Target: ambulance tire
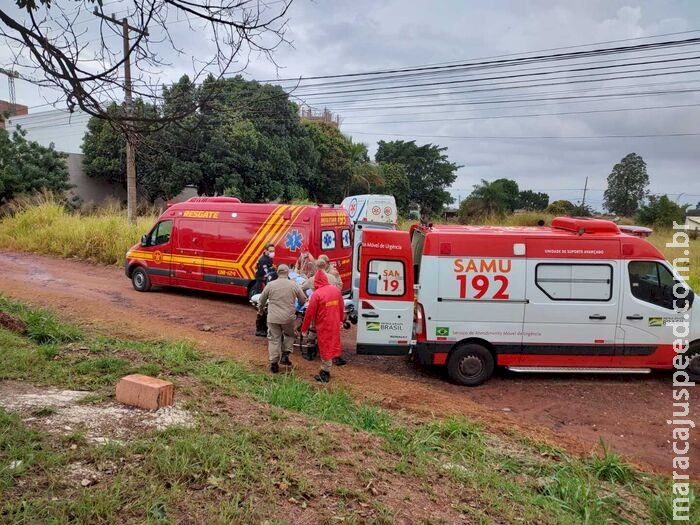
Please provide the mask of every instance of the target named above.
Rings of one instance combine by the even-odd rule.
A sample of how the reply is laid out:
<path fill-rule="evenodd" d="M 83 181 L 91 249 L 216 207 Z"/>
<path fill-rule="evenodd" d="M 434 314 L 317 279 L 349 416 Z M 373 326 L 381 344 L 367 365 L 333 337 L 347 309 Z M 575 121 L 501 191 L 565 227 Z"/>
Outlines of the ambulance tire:
<path fill-rule="evenodd" d="M 136 267 L 132 272 L 131 276 L 132 284 L 135 290 L 141 292 L 148 292 L 151 288 L 151 283 L 149 278 L 145 269 L 141 267 Z"/>
<path fill-rule="evenodd" d="M 690 380 L 694 382 L 700 382 L 700 348 L 694 348 L 696 349 L 690 348 L 688 358 L 689 360 L 686 369 Z"/>
<path fill-rule="evenodd" d="M 495 362 L 493 354 L 486 347 L 473 343 L 465 343 L 458 346 L 451 352 L 447 362 L 448 374 L 453 381 L 461 385 L 468 386 L 477 386 L 483 383 L 490 378 L 493 373 L 495 366 Z"/>

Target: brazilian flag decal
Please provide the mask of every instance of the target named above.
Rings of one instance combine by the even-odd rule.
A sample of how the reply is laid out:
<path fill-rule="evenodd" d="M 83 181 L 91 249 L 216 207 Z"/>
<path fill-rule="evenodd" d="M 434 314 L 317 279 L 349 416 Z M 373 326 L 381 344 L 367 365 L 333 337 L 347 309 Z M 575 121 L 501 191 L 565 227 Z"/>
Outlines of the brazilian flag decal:
<path fill-rule="evenodd" d="M 663 318 L 661 317 L 649 317 L 648 322 L 648 326 L 653 327 L 662 327 L 663 325 Z"/>
<path fill-rule="evenodd" d="M 439 337 L 445 337 L 449 336 L 449 327 L 436 327 L 436 336 Z"/>
<path fill-rule="evenodd" d="M 369 322 L 368 320 L 366 327 L 367 331 L 380 331 L 381 326 L 379 322 Z"/>

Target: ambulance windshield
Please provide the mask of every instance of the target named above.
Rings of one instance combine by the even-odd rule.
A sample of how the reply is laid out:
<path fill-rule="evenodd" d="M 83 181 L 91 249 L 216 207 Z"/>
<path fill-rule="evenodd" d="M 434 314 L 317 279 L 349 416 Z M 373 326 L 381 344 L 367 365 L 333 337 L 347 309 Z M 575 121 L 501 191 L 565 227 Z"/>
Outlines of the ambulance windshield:
<path fill-rule="evenodd" d="M 424 233 L 416 229 L 413 233 L 411 241 L 412 247 L 412 257 L 414 270 L 415 282 L 417 284 L 419 283 L 420 273 L 420 267 L 425 239 Z"/>

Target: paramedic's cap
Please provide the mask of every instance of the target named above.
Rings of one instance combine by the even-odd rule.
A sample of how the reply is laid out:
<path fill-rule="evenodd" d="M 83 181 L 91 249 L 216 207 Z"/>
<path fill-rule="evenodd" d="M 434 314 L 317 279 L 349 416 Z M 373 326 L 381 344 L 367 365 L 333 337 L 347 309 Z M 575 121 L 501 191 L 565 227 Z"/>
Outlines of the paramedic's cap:
<path fill-rule="evenodd" d="M 279 274 L 283 274 L 288 275 L 290 270 L 288 265 L 284 264 L 280 264 L 277 269 L 277 273 Z"/>

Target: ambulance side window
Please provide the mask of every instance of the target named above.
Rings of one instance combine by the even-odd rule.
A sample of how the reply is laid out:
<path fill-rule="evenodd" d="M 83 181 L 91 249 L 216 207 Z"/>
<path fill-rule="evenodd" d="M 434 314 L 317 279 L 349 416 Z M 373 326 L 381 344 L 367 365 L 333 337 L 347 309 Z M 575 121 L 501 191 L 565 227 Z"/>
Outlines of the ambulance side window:
<path fill-rule="evenodd" d="M 333 230 L 321 230 L 321 246 L 322 250 L 332 250 L 336 248 L 336 232 Z"/>
<path fill-rule="evenodd" d="M 341 232 L 341 236 L 342 246 L 343 248 L 347 248 L 351 246 L 352 245 L 351 232 L 349 229 L 342 229 Z"/>
<path fill-rule="evenodd" d="M 554 301 L 609 301 L 612 297 L 613 267 L 608 264 L 562 263 L 541 263 L 536 266 L 535 279 L 536 286 L 550 299 Z"/>
<path fill-rule="evenodd" d="M 167 220 L 159 223 L 153 230 L 150 236 L 150 246 L 154 246 L 161 245 L 167 243 L 170 239 L 172 228 L 172 220 Z"/>
<path fill-rule="evenodd" d="M 414 231 L 411 241 L 412 247 L 412 259 L 414 263 L 414 276 L 416 284 L 420 283 L 419 282 L 420 274 L 420 266 L 422 259 L 423 250 L 425 239 L 425 235 L 419 231 Z"/>
<path fill-rule="evenodd" d="M 369 262 L 367 276 L 367 292 L 369 295 L 382 296 L 402 296 L 405 292 L 405 269 L 403 261 L 395 261 L 374 259 Z"/>
<path fill-rule="evenodd" d="M 673 309 L 674 295 L 673 287 L 677 282 L 670 270 L 664 265 L 658 262 L 652 261 L 631 261 L 628 266 L 631 292 L 634 297 L 643 301 L 657 305 L 669 309 Z M 686 299 L 692 302 L 692 298 L 690 294 L 685 298 L 679 298 L 676 305 L 682 310 Z"/>

